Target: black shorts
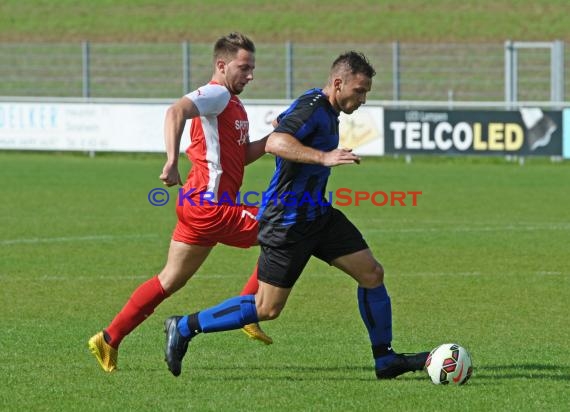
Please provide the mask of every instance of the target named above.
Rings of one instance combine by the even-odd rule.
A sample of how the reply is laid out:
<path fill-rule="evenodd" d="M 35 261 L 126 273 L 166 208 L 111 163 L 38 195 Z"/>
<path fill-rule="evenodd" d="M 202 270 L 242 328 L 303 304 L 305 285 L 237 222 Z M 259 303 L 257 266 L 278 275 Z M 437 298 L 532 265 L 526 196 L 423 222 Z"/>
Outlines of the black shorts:
<path fill-rule="evenodd" d="M 261 249 L 258 265 L 258 279 L 275 286 L 286 288 L 292 288 L 312 255 L 330 264 L 334 259 L 369 248 L 359 230 L 337 209 L 331 208 L 329 212 L 314 221 L 295 224 L 288 226 L 280 226 L 259 222 L 259 229 L 258 238 Z"/>

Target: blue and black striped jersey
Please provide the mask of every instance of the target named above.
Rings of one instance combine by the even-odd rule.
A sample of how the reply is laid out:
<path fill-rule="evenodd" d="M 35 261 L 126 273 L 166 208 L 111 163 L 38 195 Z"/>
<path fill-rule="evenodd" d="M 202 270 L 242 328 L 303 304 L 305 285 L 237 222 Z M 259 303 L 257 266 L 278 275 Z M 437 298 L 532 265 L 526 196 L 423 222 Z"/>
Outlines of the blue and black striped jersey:
<path fill-rule="evenodd" d="M 326 187 L 330 171 L 330 167 L 313 164 L 298 163 L 286 160 L 276 156 L 276 168 L 267 190 L 263 195 L 258 215 L 258 220 L 273 224 L 285 226 L 300 222 L 312 221 L 329 210 L 331 198 L 326 195 Z M 306 146 L 327 152 L 337 149 L 339 142 L 339 113 L 335 111 L 321 89 L 315 88 L 307 91 L 292 103 L 290 107 L 278 117 L 279 123 L 275 131 L 292 135 Z"/>

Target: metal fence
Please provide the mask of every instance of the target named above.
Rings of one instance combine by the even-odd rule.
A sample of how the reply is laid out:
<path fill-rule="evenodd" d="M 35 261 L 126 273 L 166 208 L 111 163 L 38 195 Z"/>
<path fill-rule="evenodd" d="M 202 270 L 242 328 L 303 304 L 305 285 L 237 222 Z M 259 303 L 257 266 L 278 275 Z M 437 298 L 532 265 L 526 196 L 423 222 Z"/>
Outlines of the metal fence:
<path fill-rule="evenodd" d="M 570 56 L 564 52 L 564 43 L 558 41 L 537 43 L 510 42 L 491 44 L 421 44 L 399 43 L 361 44 L 257 44 L 255 79 L 245 90 L 242 97 L 246 99 L 291 99 L 309 88 L 324 86 L 330 64 L 338 54 L 351 49 L 360 50 L 368 56 L 377 71 L 369 100 L 491 101 L 563 101 L 566 96 L 570 96 L 570 82 L 565 81 L 565 68 L 570 62 Z M 0 96 L 127 98 L 175 98 L 206 83 L 212 77 L 211 44 L 186 42 L 182 43 L 146 43 L 132 44 L 96 43 L 60 44 L 0 43 Z"/>

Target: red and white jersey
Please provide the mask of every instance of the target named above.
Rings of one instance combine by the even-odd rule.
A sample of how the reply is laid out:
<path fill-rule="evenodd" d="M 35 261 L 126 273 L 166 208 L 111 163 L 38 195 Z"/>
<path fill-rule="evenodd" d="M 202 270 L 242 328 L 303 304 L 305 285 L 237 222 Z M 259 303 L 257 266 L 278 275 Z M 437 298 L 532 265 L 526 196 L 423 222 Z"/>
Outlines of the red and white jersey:
<path fill-rule="evenodd" d="M 223 199 L 235 199 L 242 184 L 246 157 L 246 149 L 249 138 L 249 124 L 246 110 L 238 97 L 230 93 L 226 87 L 214 82 L 211 82 L 184 96 L 191 100 L 199 110 L 200 116 L 193 119 L 190 130 L 191 143 L 186 152 L 192 164 L 187 180 L 184 186 L 185 190 L 195 189 L 192 197 L 200 196 L 200 193 L 208 192 L 208 198 L 215 202 L 219 200 L 223 194 Z"/>

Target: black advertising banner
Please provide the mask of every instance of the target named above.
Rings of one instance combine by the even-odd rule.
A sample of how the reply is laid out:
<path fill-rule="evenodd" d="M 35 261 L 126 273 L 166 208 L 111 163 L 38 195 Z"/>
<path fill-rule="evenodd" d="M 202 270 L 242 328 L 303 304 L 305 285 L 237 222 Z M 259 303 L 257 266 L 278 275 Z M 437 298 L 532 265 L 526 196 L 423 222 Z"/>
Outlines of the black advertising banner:
<path fill-rule="evenodd" d="M 384 109 L 384 120 L 385 153 L 423 153 L 446 154 L 492 155 L 549 156 L 562 156 L 562 111 L 544 111 L 538 108 L 522 108 L 516 111 L 470 110 L 400 110 Z"/>

